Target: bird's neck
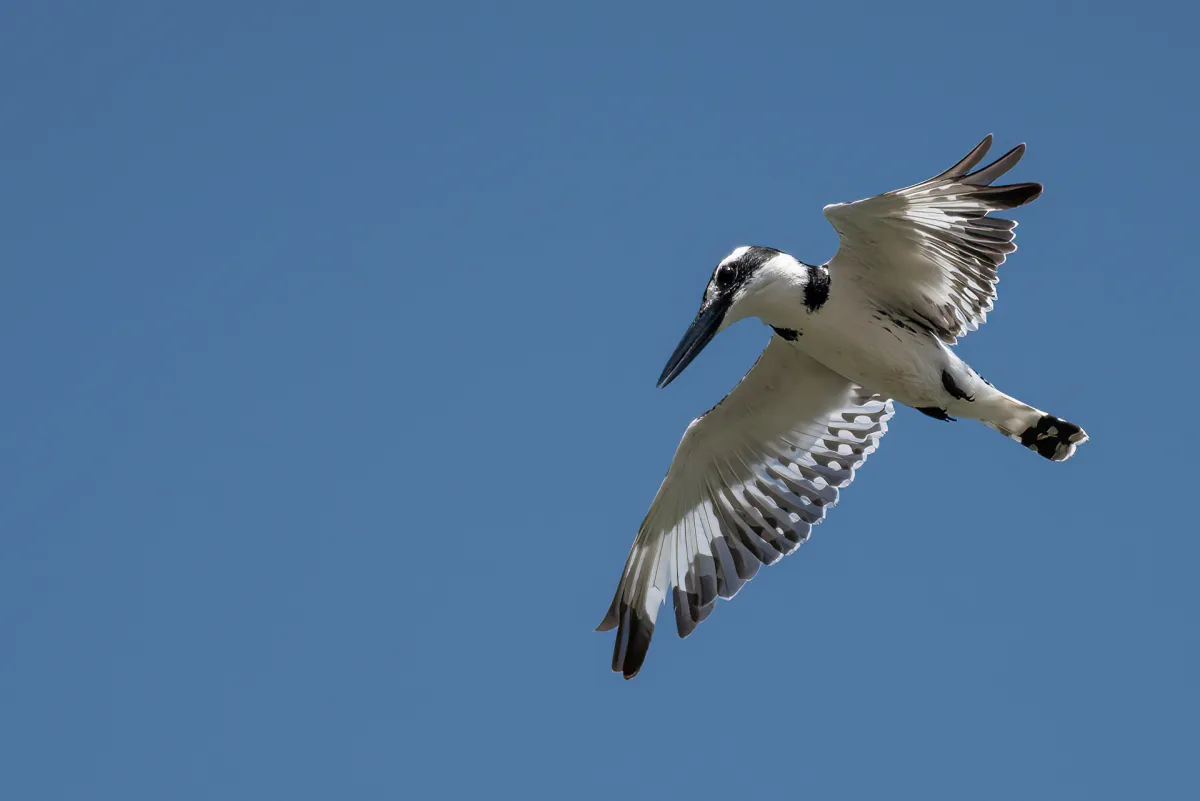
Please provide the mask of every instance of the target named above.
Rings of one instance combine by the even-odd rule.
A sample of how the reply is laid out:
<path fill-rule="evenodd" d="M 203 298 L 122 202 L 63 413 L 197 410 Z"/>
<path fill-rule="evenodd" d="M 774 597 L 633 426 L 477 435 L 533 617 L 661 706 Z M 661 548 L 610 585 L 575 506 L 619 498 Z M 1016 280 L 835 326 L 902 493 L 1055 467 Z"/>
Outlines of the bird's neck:
<path fill-rule="evenodd" d="M 756 287 L 751 303 L 756 317 L 772 327 L 794 328 L 798 320 L 808 319 L 823 308 L 829 297 L 832 282 L 828 268 L 823 265 L 809 265 L 790 257 L 785 261 L 779 258 L 771 266 L 770 272 Z"/>

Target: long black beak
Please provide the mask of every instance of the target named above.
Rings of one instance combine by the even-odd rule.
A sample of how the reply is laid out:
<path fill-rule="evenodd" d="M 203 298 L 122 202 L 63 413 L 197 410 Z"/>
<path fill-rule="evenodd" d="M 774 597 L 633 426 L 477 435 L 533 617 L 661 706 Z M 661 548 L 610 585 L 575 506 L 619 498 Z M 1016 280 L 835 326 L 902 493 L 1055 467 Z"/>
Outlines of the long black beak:
<path fill-rule="evenodd" d="M 701 309 L 671 356 L 658 381 L 657 387 L 664 387 L 670 384 L 696 357 L 712 339 L 718 330 L 728 308 L 728 304 L 717 301 Z"/>

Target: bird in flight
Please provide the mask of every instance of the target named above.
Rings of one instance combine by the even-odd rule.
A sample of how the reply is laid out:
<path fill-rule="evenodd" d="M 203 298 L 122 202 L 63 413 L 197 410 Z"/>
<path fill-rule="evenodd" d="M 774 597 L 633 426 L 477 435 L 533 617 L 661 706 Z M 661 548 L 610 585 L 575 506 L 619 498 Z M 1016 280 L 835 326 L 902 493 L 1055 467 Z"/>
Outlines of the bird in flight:
<path fill-rule="evenodd" d="M 996 296 L 997 269 L 1014 249 L 1014 221 L 987 216 L 1031 202 L 1043 191 L 1039 183 L 991 185 L 1021 160 L 1024 144 L 977 170 L 993 142 L 990 134 L 957 164 L 927 181 L 870 198 L 823 208 L 840 238 L 839 250 L 828 264 L 810 265 L 772 247 L 739 246 L 716 266 L 703 294 L 699 311 L 660 375 L 659 387 L 673 382 L 717 333 L 742 318 L 757 317 L 776 332 L 754 366 L 718 405 L 688 425 L 668 471 L 637 534 L 613 600 L 598 630 L 617 629 L 612 668 L 629 679 L 640 671 L 652 637 L 659 608 L 671 593 L 679 637 L 686 637 L 710 613 L 718 598 L 732 598 L 761 566 L 772 564 L 804 542 L 884 435 L 896 401 L 939 420 L 974 419 L 1053 461 L 1066 461 L 1088 437 L 1082 428 L 1024 403 L 996 389 L 949 348 L 984 322 Z"/>

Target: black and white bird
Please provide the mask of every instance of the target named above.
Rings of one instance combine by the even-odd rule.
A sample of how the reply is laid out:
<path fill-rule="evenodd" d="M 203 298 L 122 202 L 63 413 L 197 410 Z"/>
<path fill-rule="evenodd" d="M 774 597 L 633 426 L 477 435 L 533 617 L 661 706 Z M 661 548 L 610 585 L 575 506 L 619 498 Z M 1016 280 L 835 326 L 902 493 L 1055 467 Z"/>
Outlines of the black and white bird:
<path fill-rule="evenodd" d="M 689 424 L 665 478 L 637 534 L 613 600 L 598 630 L 617 629 L 612 668 L 631 679 L 643 665 L 661 604 L 671 595 L 678 633 L 683 638 L 708 616 L 718 598 L 732 598 L 763 564 L 772 564 L 805 541 L 885 433 L 896 401 L 940 420 L 975 419 L 1053 461 L 1066 461 L 1088 437 L 1080 427 L 1024 403 L 996 389 L 949 348 L 984 322 L 996 296 L 997 269 L 1014 249 L 1014 221 L 989 217 L 990 212 L 1018 207 L 1040 196 L 1041 184 L 991 185 L 1020 161 L 1026 147 L 1020 145 L 985 167 L 975 169 L 993 143 L 990 135 L 957 164 L 928 181 L 867 199 L 823 208 L 840 238 L 839 250 L 828 264 L 810 265 L 771 247 L 738 247 L 717 265 L 706 287 L 698 313 L 660 375 L 660 387 L 674 381 L 717 333 L 742 318 L 756 317 L 776 331 L 758 361 L 721 403 Z"/>

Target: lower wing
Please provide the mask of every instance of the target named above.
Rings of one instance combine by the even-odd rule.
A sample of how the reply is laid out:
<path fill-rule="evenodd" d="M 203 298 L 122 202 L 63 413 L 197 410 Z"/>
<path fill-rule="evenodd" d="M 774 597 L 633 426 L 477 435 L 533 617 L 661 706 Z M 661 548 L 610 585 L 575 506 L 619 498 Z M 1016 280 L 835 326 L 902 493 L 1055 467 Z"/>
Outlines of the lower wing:
<path fill-rule="evenodd" d="M 755 365 L 721 403 L 688 426 L 668 472 L 635 539 L 612 603 L 598 630 L 617 629 L 612 668 L 632 679 L 644 662 L 661 602 L 672 592 L 678 634 L 686 637 L 710 612 L 718 597 L 732 598 L 763 564 L 771 564 L 798 547 L 838 498 L 838 491 L 852 482 L 855 469 L 875 450 L 893 412 L 892 403 L 851 383 L 775 335 Z"/>

